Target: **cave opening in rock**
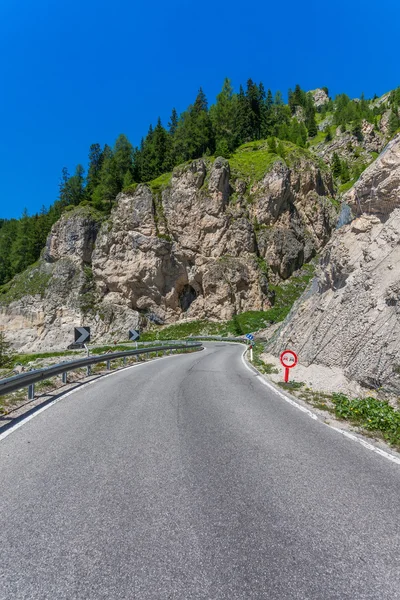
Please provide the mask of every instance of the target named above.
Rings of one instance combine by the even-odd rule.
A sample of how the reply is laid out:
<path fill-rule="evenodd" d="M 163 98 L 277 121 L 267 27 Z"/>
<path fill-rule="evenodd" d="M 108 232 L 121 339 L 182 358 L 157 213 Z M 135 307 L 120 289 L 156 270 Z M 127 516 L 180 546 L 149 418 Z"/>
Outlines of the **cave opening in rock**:
<path fill-rule="evenodd" d="M 183 288 L 179 295 L 179 300 L 182 311 L 186 312 L 189 308 L 192 303 L 196 298 L 197 294 L 195 290 L 191 285 L 187 284 L 183 287 Z"/>

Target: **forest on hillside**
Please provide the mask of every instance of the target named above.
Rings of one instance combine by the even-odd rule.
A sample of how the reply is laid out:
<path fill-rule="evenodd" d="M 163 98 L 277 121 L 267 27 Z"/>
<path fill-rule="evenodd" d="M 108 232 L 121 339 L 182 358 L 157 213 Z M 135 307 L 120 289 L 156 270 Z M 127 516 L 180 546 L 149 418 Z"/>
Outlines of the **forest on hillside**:
<path fill-rule="evenodd" d="M 332 114 L 333 124 L 344 132 L 347 128 L 358 138 L 362 137 L 361 124 L 365 119 L 376 127 L 384 109 L 375 102 L 376 98 L 352 100 L 345 94 L 340 94 L 316 109 L 311 92 L 307 93 L 298 85 L 288 91 L 288 103 L 284 102 L 281 91 L 274 94 L 261 83 L 257 84 L 249 78 L 245 89 L 241 86 L 236 94 L 229 79 L 225 79 L 222 89 L 211 107 L 201 87 L 192 105 L 179 115 L 173 108 L 166 128 L 158 117 L 155 126 L 150 125 L 147 135 L 142 139 L 139 147 L 134 147 L 124 134 L 119 135 L 113 146 L 92 144 L 89 149 L 87 170 L 79 163 L 71 176 L 66 168 L 62 169 L 58 198 L 48 210 L 44 207 L 39 213 L 29 216 L 26 209 L 20 219 L 0 220 L 0 286 L 38 259 L 51 227 L 68 208 L 87 203 L 103 213 L 109 213 L 118 193 L 135 183 L 148 182 L 184 162 L 205 156 L 221 156 L 228 158 L 243 143 L 268 138 L 270 147 L 279 153 L 279 140 L 286 140 L 304 148 L 319 134 L 316 115 Z M 400 87 L 390 93 L 387 103 L 390 109 L 389 134 L 394 134 L 399 126 Z M 334 154 L 331 166 L 334 177 L 341 177 L 343 182 L 349 179 L 347 165 Z M 328 143 L 332 138 L 331 128 L 328 124 L 322 134 Z M 328 94 L 328 88 L 322 88 Z"/>

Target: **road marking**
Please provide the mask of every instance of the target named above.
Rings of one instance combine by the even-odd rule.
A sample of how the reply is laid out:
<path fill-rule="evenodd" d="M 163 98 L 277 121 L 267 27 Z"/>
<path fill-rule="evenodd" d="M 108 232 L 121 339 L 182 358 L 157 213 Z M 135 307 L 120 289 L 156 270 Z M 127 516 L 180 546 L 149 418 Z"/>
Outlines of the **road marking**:
<path fill-rule="evenodd" d="M 138 367 L 143 367 L 159 360 L 180 356 L 180 353 L 167 356 L 154 358 L 149 361 L 142 363 L 140 363 L 121 368 L 109 374 L 101 375 L 90 381 L 82 384 L 71 390 L 63 394 L 45 406 L 37 409 L 32 415 L 27 416 L 4 432 L 0 434 L 0 442 L 9 435 L 40 414 L 51 407 L 67 397 L 80 390 L 99 381 L 127 370 Z"/>
<path fill-rule="evenodd" d="M 271 384 L 267 381 L 259 374 L 255 378 L 269 388 L 277 395 L 296 408 L 305 413 L 314 420 L 318 421 L 323 425 L 351 440 L 361 445 L 368 450 L 378 454 L 390 461 L 400 465 L 400 458 L 393 455 L 379 448 L 357 436 L 349 432 L 324 422 L 314 413 L 310 410 L 302 406 L 278 390 Z M 254 374 L 256 369 L 249 366 L 244 358 L 247 351 L 247 347 L 241 357 L 245 367 Z"/>

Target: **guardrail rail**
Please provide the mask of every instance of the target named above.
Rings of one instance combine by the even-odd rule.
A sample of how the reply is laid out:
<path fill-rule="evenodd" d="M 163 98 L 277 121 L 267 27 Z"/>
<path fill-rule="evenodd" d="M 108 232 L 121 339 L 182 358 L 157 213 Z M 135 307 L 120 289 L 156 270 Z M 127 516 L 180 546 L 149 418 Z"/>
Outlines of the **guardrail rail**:
<path fill-rule="evenodd" d="M 147 354 L 155 352 L 161 352 L 165 355 L 175 351 L 175 350 L 202 349 L 202 342 L 191 342 L 187 341 L 184 343 L 174 343 L 165 345 L 161 345 L 98 355 L 94 355 L 70 361 L 65 361 L 52 366 L 26 372 L 0 380 L 0 396 L 13 392 L 24 387 L 28 387 L 28 400 L 34 399 L 34 384 L 44 380 L 61 374 L 63 383 L 67 383 L 67 373 L 83 367 L 87 367 L 87 375 L 91 374 L 91 365 L 103 362 L 107 363 L 107 371 L 111 368 L 110 364 L 112 360 L 123 358 L 125 363 L 127 358 L 131 356 L 137 356 L 141 354 Z"/>

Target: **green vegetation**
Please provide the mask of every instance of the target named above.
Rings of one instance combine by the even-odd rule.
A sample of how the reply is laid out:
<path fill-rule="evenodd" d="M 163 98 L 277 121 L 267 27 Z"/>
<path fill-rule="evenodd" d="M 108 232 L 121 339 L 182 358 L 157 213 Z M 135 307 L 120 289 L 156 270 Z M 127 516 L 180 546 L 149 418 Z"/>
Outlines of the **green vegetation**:
<path fill-rule="evenodd" d="M 0 304 L 8 304 L 21 298 L 26 295 L 39 295 L 43 297 L 49 280 L 51 275 L 45 271 L 37 264 L 33 264 L 26 270 L 15 276 L 13 280 L 1 286 L 0 287 Z"/>
<path fill-rule="evenodd" d="M 149 186 L 154 194 L 159 195 L 164 188 L 168 187 L 171 181 L 172 177 L 172 172 L 170 173 L 166 173 L 149 182 L 148 183 Z"/>
<path fill-rule="evenodd" d="M 301 389 L 305 384 L 304 383 L 304 382 L 288 381 L 290 382 L 278 382 L 278 385 L 282 388 L 288 391 L 292 391 Z"/>
<path fill-rule="evenodd" d="M 400 412 L 396 410 L 386 401 L 381 401 L 371 397 L 360 399 L 350 399 L 343 394 L 333 394 L 332 399 L 335 409 L 335 414 L 340 418 L 351 421 L 353 423 L 359 425 L 365 429 L 374 433 L 379 433 L 389 443 L 400 448 Z"/>
<path fill-rule="evenodd" d="M 275 374 L 279 373 L 279 370 L 275 368 L 272 364 L 264 362 L 261 358 L 261 356 L 264 350 L 264 344 L 257 342 L 253 346 L 253 359 L 252 363 L 261 373 L 266 374 Z"/>
<path fill-rule="evenodd" d="M 243 145 L 230 157 L 229 161 L 231 168 L 233 174 L 254 181 L 259 181 L 270 169 L 275 162 L 281 158 L 276 153 L 272 153 L 266 146 L 266 142 L 250 142 Z"/>
<path fill-rule="evenodd" d="M 72 351 L 56 351 L 52 352 L 39 353 L 23 354 L 15 354 L 13 364 L 17 364 L 24 365 L 24 366 L 35 361 L 49 358 L 58 357 L 71 357 L 79 355 L 79 353 Z"/>
<path fill-rule="evenodd" d="M 14 352 L 13 354 L 11 343 L 6 337 L 4 332 L 0 330 L 0 368 L 6 368 L 10 367 L 13 363 L 15 359 Z"/>
<path fill-rule="evenodd" d="M 400 98 L 399 88 L 390 93 L 388 102 L 378 107 L 362 96 L 357 102 L 342 94 L 316 109 L 311 94 L 306 92 L 298 85 L 288 91 L 288 104 L 284 102 L 282 93 L 278 91 L 274 94 L 261 82 L 257 83 L 250 79 L 235 93 L 229 79 L 225 80 L 214 104 L 209 107 L 204 91 L 200 88 L 192 104 L 179 115 L 174 108 L 166 128 L 158 118 L 155 126 L 150 125 L 147 134 L 136 149 L 124 134 L 120 134 L 112 147 L 95 143 L 89 147 L 87 170 L 79 163 L 71 176 L 66 168 L 62 169 L 58 198 L 48 211 L 44 206 L 39 213 L 29 217 L 26 209 L 20 219 L 0 220 L 0 285 L 6 283 L 38 259 L 51 227 L 65 211 L 70 212 L 76 207 L 90 206 L 102 215 L 108 215 L 120 191 L 134 192 L 139 183 L 147 183 L 156 195 L 169 184 L 174 167 L 201 157 L 223 156 L 230 159 L 233 172 L 254 182 L 259 180 L 277 160 L 284 160 L 290 167 L 303 157 L 312 158 L 306 147 L 334 138 L 336 126 L 349 130 L 362 142 L 362 123 L 363 118 L 377 126 L 380 116 L 390 107 L 389 129 L 392 134 L 400 128 L 399 111 Z M 338 184 L 345 184 L 359 176 L 363 166 L 357 165 L 357 172 L 343 160 L 339 166 L 336 161 L 333 167 Z M 316 126 L 329 116 L 334 122 L 321 132 Z M 320 160 L 319 168 L 327 168 Z"/>
<path fill-rule="evenodd" d="M 354 184 L 356 180 L 354 179 L 352 179 L 344 184 L 340 185 L 338 189 L 339 194 L 342 194 L 349 190 Z"/>
<path fill-rule="evenodd" d="M 315 269 L 315 264 L 313 261 L 312 263 L 306 264 L 297 272 L 292 275 L 289 279 L 275 286 L 270 284 L 269 288 L 275 293 L 274 306 L 269 310 L 265 312 L 266 318 L 273 323 L 283 321 L 289 313 L 294 303 L 301 295 L 313 277 Z"/>
<path fill-rule="evenodd" d="M 162 327 L 141 333 L 141 340 L 146 341 L 183 339 L 190 336 L 211 335 L 221 335 L 221 331 L 223 330 L 223 325 L 205 320 L 201 320 L 175 324 L 161 328 Z"/>

